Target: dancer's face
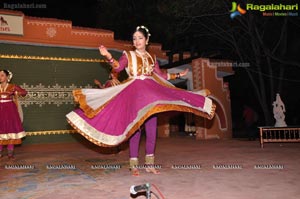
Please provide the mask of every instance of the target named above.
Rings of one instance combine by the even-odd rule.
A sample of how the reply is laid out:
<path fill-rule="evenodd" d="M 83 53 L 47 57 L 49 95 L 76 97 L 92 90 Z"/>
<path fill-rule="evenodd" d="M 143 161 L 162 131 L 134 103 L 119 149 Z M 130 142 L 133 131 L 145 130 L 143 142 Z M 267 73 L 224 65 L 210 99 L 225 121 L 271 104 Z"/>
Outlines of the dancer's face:
<path fill-rule="evenodd" d="M 143 35 L 144 34 L 138 31 L 136 31 L 133 35 L 133 43 L 134 47 L 138 50 L 145 50 L 146 48 L 146 44 L 147 40 L 145 36 Z"/>
<path fill-rule="evenodd" d="M 0 71 L 0 83 L 4 83 L 7 82 L 7 76 L 5 72 L 4 71 Z"/>

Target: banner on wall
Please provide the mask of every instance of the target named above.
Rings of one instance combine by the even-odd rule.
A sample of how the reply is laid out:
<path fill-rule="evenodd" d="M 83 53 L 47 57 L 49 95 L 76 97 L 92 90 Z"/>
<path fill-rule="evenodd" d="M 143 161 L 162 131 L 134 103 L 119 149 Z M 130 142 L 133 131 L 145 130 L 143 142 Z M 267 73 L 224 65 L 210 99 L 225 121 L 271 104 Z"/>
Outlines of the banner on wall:
<path fill-rule="evenodd" d="M 19 35 L 23 35 L 23 16 L 9 15 L 4 14 L 0 14 L 0 34 L 4 34 Z"/>

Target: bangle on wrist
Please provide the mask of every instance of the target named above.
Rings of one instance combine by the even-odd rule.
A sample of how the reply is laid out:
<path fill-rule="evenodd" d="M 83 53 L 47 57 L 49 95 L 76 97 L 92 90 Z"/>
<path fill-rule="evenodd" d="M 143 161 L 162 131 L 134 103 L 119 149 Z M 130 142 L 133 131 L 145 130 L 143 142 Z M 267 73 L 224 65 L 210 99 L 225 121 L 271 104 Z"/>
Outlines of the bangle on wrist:
<path fill-rule="evenodd" d="M 114 58 L 112 57 L 109 59 L 108 60 L 109 63 L 113 63 L 114 62 Z"/>

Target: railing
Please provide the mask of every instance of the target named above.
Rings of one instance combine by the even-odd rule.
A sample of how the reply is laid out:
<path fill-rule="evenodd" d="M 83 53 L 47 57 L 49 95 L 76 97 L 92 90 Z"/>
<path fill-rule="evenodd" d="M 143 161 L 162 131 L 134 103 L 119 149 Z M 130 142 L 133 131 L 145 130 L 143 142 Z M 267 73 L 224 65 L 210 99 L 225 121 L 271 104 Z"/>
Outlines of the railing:
<path fill-rule="evenodd" d="M 266 126 L 262 127 L 259 127 L 260 135 L 260 143 L 262 149 L 264 147 L 264 143 L 273 142 L 300 142 L 300 127 L 277 127 Z"/>

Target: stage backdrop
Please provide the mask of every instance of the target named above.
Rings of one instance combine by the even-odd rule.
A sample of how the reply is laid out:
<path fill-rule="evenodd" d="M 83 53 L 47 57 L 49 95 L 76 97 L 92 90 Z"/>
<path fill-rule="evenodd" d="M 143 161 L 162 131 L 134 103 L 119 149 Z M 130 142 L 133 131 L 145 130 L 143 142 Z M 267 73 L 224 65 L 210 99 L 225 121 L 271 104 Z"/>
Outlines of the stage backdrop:
<path fill-rule="evenodd" d="M 73 101 L 72 90 L 79 88 L 89 88 L 96 87 L 94 84 L 94 79 L 99 79 L 103 84 L 108 78 L 109 70 L 109 66 L 99 54 L 98 49 L 85 49 L 27 45 L 0 43 L 0 69 L 8 69 L 12 71 L 14 75 L 11 83 L 16 83 L 28 91 L 28 95 L 24 98 L 20 98 L 24 114 L 24 127 L 27 132 L 32 133 L 43 134 L 55 131 L 63 133 L 72 129 L 68 124 L 65 117 L 66 114 L 76 108 L 76 106 Z M 115 51 L 111 51 L 115 58 L 119 58 L 122 53 Z M 25 139 L 25 143 L 31 140 L 41 136 L 29 136 Z M 47 136 L 47 139 L 54 139 L 54 137 Z M 64 139 L 62 135 L 59 139 Z"/>

